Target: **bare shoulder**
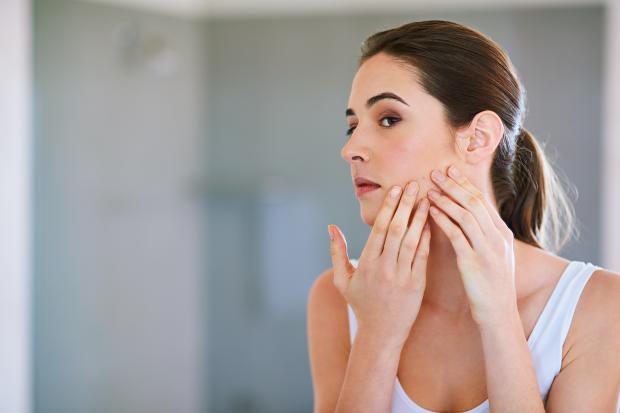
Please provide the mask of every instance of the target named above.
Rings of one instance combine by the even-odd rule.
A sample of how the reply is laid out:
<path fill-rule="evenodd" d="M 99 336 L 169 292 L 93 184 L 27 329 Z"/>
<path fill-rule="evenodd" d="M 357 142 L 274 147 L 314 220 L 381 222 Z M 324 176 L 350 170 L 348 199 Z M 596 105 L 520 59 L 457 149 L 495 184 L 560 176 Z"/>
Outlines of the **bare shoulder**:
<path fill-rule="evenodd" d="M 562 360 L 562 366 L 551 387 L 546 406 L 546 411 L 552 413 L 580 411 L 612 412 L 617 410 L 620 391 L 620 274 L 604 269 L 600 269 L 593 272 L 582 292 L 577 305 L 565 344 L 568 348 Z"/>
<path fill-rule="evenodd" d="M 346 301 L 333 283 L 333 269 L 328 269 L 319 275 L 313 284 L 308 294 L 307 313 L 307 334 L 310 364 L 314 396 L 314 413 L 334 411 L 344 379 L 350 350 L 347 307 Z"/>
<path fill-rule="evenodd" d="M 599 351 L 603 348 L 620 348 L 620 273 L 604 269 L 600 269 L 593 272 L 583 290 L 574 313 L 572 324 L 566 339 L 567 348 L 563 366 L 568 364 L 576 358 L 588 351 Z"/>
<path fill-rule="evenodd" d="M 347 303 L 345 299 L 336 287 L 333 281 L 333 269 L 330 268 L 322 272 L 315 280 L 309 292 L 307 307 L 309 319 L 317 322 L 315 326 L 331 326 L 338 327 L 337 332 L 345 349 L 350 350 L 348 323 Z"/>

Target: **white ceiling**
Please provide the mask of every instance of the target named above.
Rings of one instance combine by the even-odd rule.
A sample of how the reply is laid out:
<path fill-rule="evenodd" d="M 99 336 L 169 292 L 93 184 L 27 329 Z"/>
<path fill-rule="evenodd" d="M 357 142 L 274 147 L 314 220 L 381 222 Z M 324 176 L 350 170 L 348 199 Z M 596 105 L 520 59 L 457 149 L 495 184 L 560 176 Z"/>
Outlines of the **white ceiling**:
<path fill-rule="evenodd" d="M 202 17 L 259 16 L 274 15 L 367 13 L 456 8 L 462 9 L 481 8 L 564 6 L 604 4 L 615 0 L 414 0 L 261 0 L 80 0 L 86 2 L 101 3 L 147 10 L 186 17 Z"/>

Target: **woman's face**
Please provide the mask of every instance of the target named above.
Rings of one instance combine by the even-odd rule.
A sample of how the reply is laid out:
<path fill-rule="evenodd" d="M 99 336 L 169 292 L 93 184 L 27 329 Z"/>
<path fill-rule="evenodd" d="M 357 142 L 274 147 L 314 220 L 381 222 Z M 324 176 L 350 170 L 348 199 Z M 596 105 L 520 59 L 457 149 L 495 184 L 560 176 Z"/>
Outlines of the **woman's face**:
<path fill-rule="evenodd" d="M 380 52 L 362 64 L 353 79 L 346 117 L 350 138 L 341 150 L 341 157 L 351 165 L 352 178 L 363 177 L 382 185 L 378 189 L 359 195 L 362 220 L 371 227 L 390 188 L 395 185 L 403 187 L 411 180 L 416 180 L 420 186 L 418 201 L 431 187 L 438 188 L 430 179 L 431 169 L 439 169 L 445 172 L 446 168 L 457 159 L 454 144 L 454 135 L 445 119 L 443 106 L 439 101 L 423 90 L 413 72 L 386 54 Z"/>

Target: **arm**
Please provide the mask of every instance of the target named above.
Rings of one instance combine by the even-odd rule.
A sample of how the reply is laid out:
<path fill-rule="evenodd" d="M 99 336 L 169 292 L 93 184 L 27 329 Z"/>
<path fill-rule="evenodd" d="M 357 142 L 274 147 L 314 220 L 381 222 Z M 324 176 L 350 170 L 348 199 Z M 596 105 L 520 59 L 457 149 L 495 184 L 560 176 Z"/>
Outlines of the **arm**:
<path fill-rule="evenodd" d="M 599 270 L 594 272 L 584 290 L 577 307 L 574 321 L 575 337 L 565 357 L 561 371 L 554 380 L 547 401 L 547 411 L 551 413 L 586 412 L 615 413 L 620 412 L 619 400 L 620 392 L 620 274 Z"/>
<path fill-rule="evenodd" d="M 480 325 L 480 329 L 484 354 L 487 388 L 490 410 L 495 413 L 522 412 L 541 413 L 545 411 L 542 399 L 540 395 L 536 375 L 532 363 L 531 356 L 523 330 L 517 309 L 512 312 L 507 312 L 508 316 L 501 324 L 489 325 Z"/>
<path fill-rule="evenodd" d="M 333 270 L 328 270 L 320 275 L 311 288 L 308 299 L 308 338 L 309 354 L 314 396 L 314 413 L 355 412 L 385 412 L 389 410 L 402 345 L 394 345 L 387 341 L 376 339 L 376 334 L 370 335 L 363 329 L 358 329 L 353 346 L 349 344 L 348 318 L 346 301 L 333 284 Z"/>
<path fill-rule="evenodd" d="M 316 279 L 309 293 L 307 309 L 307 330 L 310 366 L 314 397 L 314 413 L 334 413 L 347 366 L 347 361 L 351 348 L 348 329 L 348 320 L 346 302 L 333 284 L 333 270 L 327 270 Z"/>
<path fill-rule="evenodd" d="M 397 370 L 403 343 L 390 342 L 362 329 L 358 329 L 354 341 L 349 359 L 344 382 L 336 409 L 336 413 L 355 412 L 365 412 L 372 413 L 389 411 L 391 404 Z"/>

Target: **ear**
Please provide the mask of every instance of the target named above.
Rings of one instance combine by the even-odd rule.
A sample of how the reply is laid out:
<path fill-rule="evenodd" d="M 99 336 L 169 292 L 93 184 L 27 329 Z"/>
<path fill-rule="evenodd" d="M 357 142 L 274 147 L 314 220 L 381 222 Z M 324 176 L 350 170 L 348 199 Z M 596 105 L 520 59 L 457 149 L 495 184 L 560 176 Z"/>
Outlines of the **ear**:
<path fill-rule="evenodd" d="M 456 149 L 458 156 L 466 162 L 474 164 L 491 157 L 502 139 L 504 132 L 504 124 L 495 112 L 488 110 L 477 113 L 468 127 L 457 131 L 456 136 Z"/>

